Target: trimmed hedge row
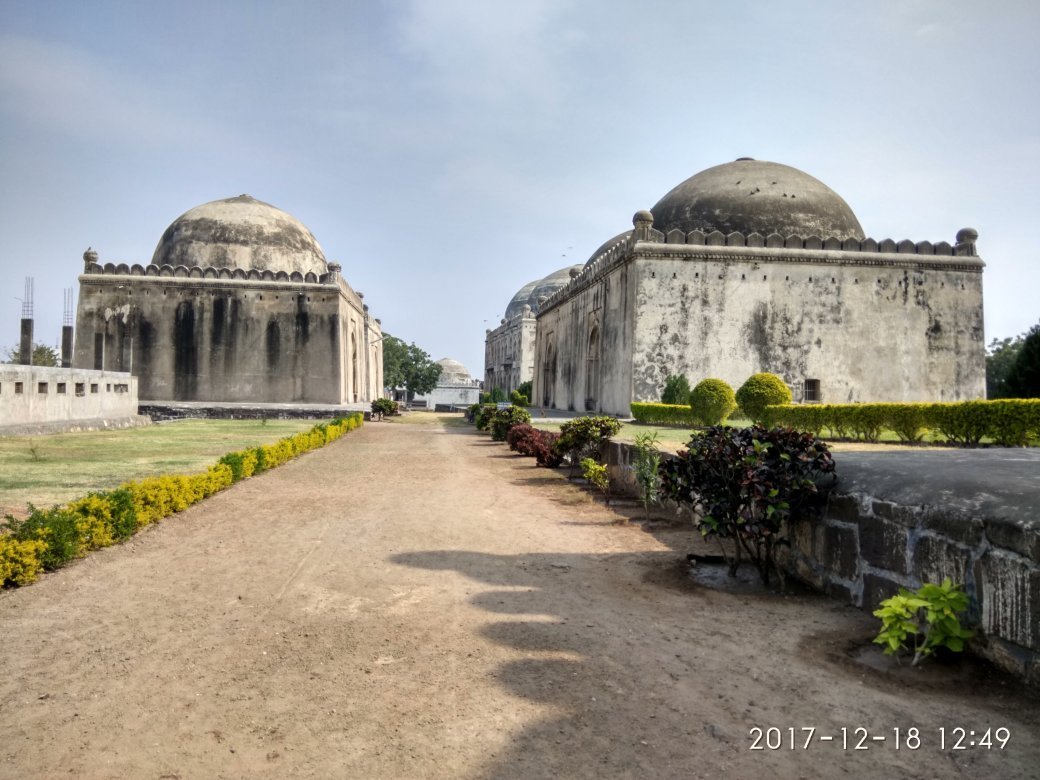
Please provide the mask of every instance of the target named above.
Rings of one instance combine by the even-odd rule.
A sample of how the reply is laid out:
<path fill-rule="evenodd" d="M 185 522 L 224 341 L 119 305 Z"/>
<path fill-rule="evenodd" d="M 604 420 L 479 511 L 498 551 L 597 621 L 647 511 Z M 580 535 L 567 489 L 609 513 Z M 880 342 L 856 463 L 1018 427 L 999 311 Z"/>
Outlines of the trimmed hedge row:
<path fill-rule="evenodd" d="M 649 424 L 682 425 L 691 427 L 699 423 L 695 419 L 692 408 L 688 405 L 675 405 L 669 404 L 633 402 L 630 406 L 632 416 L 638 423 Z"/>
<path fill-rule="evenodd" d="M 928 431 L 935 432 L 951 443 L 963 446 L 975 446 L 985 437 L 1002 446 L 1023 446 L 1031 439 L 1040 438 L 1040 399 L 999 399 L 984 401 L 917 403 L 813 404 L 768 406 L 765 413 L 767 426 L 784 425 L 818 434 L 826 427 L 834 437 L 877 441 L 883 430 L 892 430 L 902 441 L 919 442 Z"/>
<path fill-rule="evenodd" d="M 240 480 L 277 466 L 302 453 L 324 446 L 363 424 L 363 414 L 356 413 L 266 445 L 228 453 L 204 472 L 192 475 L 167 475 L 128 482 L 111 491 L 92 492 L 65 505 L 43 510 L 29 505 L 29 518 L 19 521 L 8 514 L 5 523 L 7 533 L 0 535 L 0 586 L 18 586 L 34 582 L 42 570 L 56 569 L 94 549 L 102 548 L 127 538 L 144 526 L 181 511 Z"/>

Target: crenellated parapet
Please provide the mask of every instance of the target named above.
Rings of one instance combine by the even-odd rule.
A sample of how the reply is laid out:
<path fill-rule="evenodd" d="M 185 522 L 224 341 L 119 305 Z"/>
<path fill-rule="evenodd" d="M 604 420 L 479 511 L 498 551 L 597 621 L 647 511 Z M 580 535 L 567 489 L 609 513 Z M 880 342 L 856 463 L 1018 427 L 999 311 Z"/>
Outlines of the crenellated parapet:
<path fill-rule="evenodd" d="M 768 234 L 693 230 L 688 232 L 673 229 L 666 234 L 653 228 L 653 216 L 649 211 L 641 210 L 633 218 L 634 230 L 589 260 L 581 271 L 572 277 L 569 283 L 549 296 L 542 310 L 551 308 L 577 291 L 594 283 L 616 265 L 630 257 L 638 244 L 643 254 L 666 256 L 681 255 L 686 248 L 697 247 L 697 256 L 703 253 L 702 247 L 710 251 L 704 259 L 726 259 L 735 251 L 742 259 L 752 255 L 758 259 L 768 261 L 778 255 L 788 262 L 827 262 L 862 265 L 904 265 L 910 263 L 932 267 L 938 262 L 960 270 L 980 271 L 983 265 L 977 254 L 976 245 L 978 232 L 972 228 L 964 228 L 957 232 L 955 243 L 939 242 L 865 238 L 840 239 L 832 237 Z M 709 250 L 714 247 L 719 248 L 717 255 Z M 952 258 L 964 258 L 960 263 Z"/>
<path fill-rule="evenodd" d="M 111 263 L 102 264 L 96 261 L 96 253 L 90 252 L 95 256 L 93 260 L 85 258 L 84 275 L 119 275 L 135 277 L 164 277 L 194 279 L 213 279 L 320 284 L 336 284 L 341 280 L 340 269 L 337 264 L 330 264 L 329 273 L 319 275 L 312 272 L 302 273 L 298 271 L 290 272 L 252 269 L 247 271 L 240 268 L 199 266 Z"/>
<path fill-rule="evenodd" d="M 974 240 L 978 233 L 970 229 L 964 229 L 958 233 L 958 242 L 952 245 L 944 241 L 939 242 L 902 240 L 866 238 L 862 239 L 850 238 L 842 240 L 834 237 L 823 238 L 815 235 L 808 236 L 752 233 L 747 235 L 737 232 L 725 234 L 720 231 L 705 232 L 696 230 L 685 233 L 679 230 L 669 231 L 664 237 L 664 243 L 697 246 L 737 247 L 783 249 L 797 249 L 840 252 L 857 252 L 938 256 L 976 256 Z"/>

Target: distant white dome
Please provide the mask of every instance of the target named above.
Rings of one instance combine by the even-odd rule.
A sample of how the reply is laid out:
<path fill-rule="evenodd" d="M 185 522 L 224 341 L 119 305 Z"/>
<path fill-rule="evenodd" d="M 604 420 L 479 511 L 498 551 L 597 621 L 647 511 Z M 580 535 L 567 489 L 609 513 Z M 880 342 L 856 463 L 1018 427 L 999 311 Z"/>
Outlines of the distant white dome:
<path fill-rule="evenodd" d="M 473 381 L 469 371 L 459 362 L 450 358 L 444 358 L 436 361 L 442 368 L 441 374 L 437 385 L 446 385 L 469 384 Z"/>

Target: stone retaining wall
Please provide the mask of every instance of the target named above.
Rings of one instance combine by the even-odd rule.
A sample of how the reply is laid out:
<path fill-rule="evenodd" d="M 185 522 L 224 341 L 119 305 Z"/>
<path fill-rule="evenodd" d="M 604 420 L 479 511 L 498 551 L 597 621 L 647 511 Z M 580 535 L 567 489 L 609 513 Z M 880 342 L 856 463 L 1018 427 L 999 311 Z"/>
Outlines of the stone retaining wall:
<path fill-rule="evenodd" d="M 870 612 L 901 587 L 917 588 L 924 582 L 941 582 L 945 577 L 963 585 L 970 598 L 969 620 L 979 631 L 970 648 L 1004 670 L 1040 686 L 1040 509 L 1040 486 L 1035 479 L 1037 458 L 1016 456 L 1016 450 L 1007 451 L 1007 460 L 999 460 L 1000 450 L 979 451 L 977 455 L 939 453 L 943 478 L 958 484 L 961 490 L 951 490 L 949 483 L 928 478 L 938 464 L 924 452 L 899 453 L 899 474 L 877 468 L 877 461 L 859 464 L 853 452 L 835 455 L 839 480 L 822 519 L 796 521 L 791 530 L 791 551 L 788 567 L 794 576 L 818 590 Z M 633 495 L 637 493 L 631 471 L 632 446 L 611 442 L 604 453 L 615 489 Z M 977 482 L 958 478 L 957 469 L 970 469 Z M 914 460 L 920 465 L 920 473 L 914 475 Z M 1000 478 L 1014 487 L 1004 490 Z"/>

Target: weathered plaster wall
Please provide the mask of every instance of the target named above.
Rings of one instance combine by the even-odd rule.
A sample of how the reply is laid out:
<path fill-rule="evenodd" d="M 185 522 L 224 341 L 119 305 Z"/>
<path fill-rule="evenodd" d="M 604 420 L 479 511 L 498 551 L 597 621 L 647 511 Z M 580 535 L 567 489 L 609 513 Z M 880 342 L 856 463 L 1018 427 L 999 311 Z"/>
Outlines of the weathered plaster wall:
<path fill-rule="evenodd" d="M 957 262 L 910 262 L 898 255 L 780 251 L 749 252 L 742 248 L 676 247 L 640 243 L 631 261 L 637 282 L 635 347 L 633 351 L 633 400 L 657 401 L 667 375 L 681 372 L 693 383 L 715 376 L 738 388 L 751 374 L 765 370 L 782 376 L 798 393 L 807 379 L 818 379 L 823 402 L 962 400 L 983 397 L 985 371 L 980 270 Z"/>
<path fill-rule="evenodd" d="M 11 365 L 0 365 L 0 427 L 53 423 L 100 418 L 111 420 L 136 417 L 138 403 L 138 384 L 136 378 L 126 373 L 106 372 L 69 368 Z"/>
<path fill-rule="evenodd" d="M 621 263 L 598 275 L 590 275 L 580 284 L 573 283 L 566 298 L 556 305 L 544 309 L 538 318 L 533 402 L 553 408 L 576 411 L 591 411 L 628 416 L 632 390 L 632 369 L 634 297 L 635 283 L 628 264 Z"/>
<path fill-rule="evenodd" d="M 338 403 L 369 400 L 381 392 L 381 344 L 379 323 L 369 318 L 358 296 L 341 280 L 333 278 L 324 283 L 281 280 L 203 277 L 199 275 L 148 274 L 139 266 L 127 271 L 95 266 L 81 277 L 73 365 L 128 371 L 139 377 L 142 400 L 168 400 Z"/>

